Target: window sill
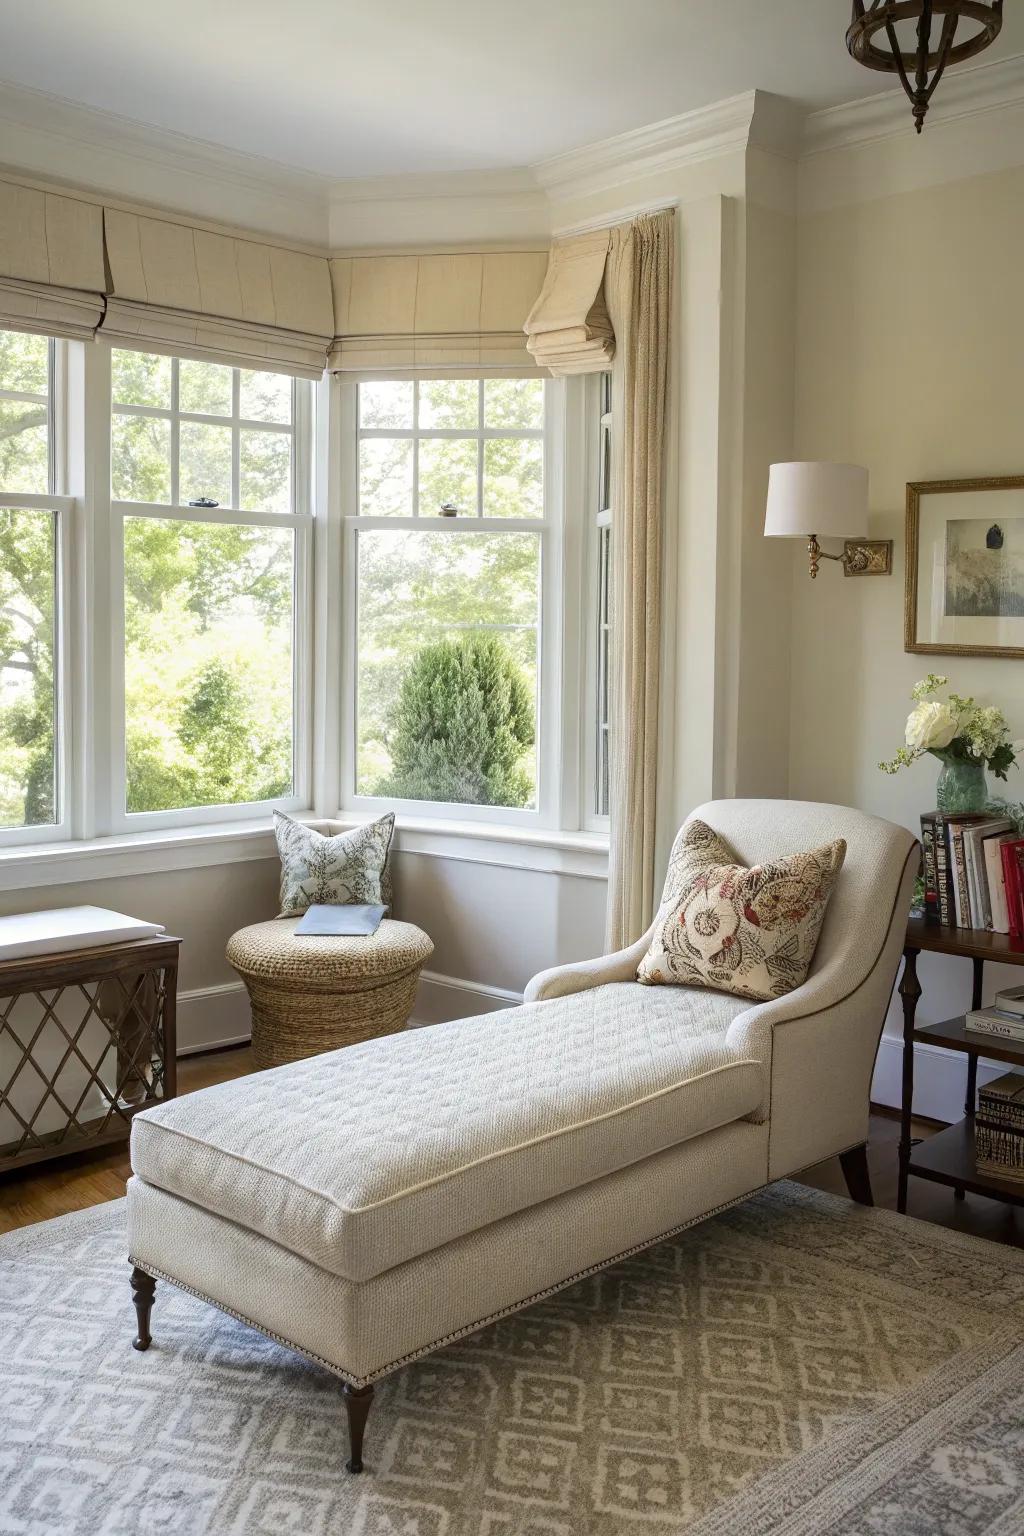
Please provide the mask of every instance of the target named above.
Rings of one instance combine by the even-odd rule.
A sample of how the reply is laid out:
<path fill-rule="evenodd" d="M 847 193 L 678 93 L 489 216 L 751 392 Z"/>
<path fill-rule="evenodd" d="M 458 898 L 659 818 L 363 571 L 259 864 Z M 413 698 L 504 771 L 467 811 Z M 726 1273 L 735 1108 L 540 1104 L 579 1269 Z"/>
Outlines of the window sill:
<path fill-rule="evenodd" d="M 113 835 L 97 839 L 15 846 L 0 852 L 0 892 L 61 885 L 277 858 L 273 829 L 264 817 L 252 820 Z M 398 817 L 395 846 L 398 853 L 601 879 L 606 878 L 608 842 L 599 834 L 503 826 L 495 824 Z M 376 818 L 372 815 L 339 815 L 328 820 L 298 813 L 294 819 L 324 830 L 340 830 Z"/>

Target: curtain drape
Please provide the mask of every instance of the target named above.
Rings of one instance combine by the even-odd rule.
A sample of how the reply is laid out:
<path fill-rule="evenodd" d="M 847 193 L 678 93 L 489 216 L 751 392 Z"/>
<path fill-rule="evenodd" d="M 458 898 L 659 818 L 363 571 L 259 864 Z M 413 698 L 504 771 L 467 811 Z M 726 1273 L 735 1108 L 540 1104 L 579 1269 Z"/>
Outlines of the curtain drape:
<path fill-rule="evenodd" d="M 612 564 L 610 704 L 610 843 L 606 943 L 611 951 L 638 939 L 653 919 L 661 632 L 661 587 L 664 457 L 675 214 L 670 211 L 643 217 L 611 230 L 603 288 L 615 337 L 613 376 Z"/>

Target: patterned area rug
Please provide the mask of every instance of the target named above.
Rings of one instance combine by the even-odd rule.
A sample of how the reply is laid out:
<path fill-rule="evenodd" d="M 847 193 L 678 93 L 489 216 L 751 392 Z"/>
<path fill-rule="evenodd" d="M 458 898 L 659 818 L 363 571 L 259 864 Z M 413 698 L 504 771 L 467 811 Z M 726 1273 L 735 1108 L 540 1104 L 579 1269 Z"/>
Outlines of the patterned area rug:
<path fill-rule="evenodd" d="M 849 1536 L 1007 1536 L 1024 1531 L 1024 1253 L 782 1183 L 679 1237 L 398 1373 L 379 1385 L 368 1428 L 367 1473 L 354 1479 L 343 1472 L 344 1416 L 336 1380 L 233 1320 L 167 1285 L 158 1285 L 152 1349 L 134 1353 L 121 1201 L 0 1238 L 0 1533 L 4 1536 L 521 1536 L 810 1536 L 827 1531 Z"/>

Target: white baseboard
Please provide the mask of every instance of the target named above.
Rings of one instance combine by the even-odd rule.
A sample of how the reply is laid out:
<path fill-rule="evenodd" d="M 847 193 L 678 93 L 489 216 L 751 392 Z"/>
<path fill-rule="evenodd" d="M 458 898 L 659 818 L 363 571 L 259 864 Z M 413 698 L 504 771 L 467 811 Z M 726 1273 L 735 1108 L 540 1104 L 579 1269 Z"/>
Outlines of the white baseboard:
<path fill-rule="evenodd" d="M 179 991 L 177 999 L 177 1025 L 178 1055 L 182 1056 L 247 1042 L 251 1035 L 251 1017 L 248 996 L 243 982 L 239 981 L 201 988 Z"/>
<path fill-rule="evenodd" d="M 521 993 L 425 970 L 421 974 L 413 1011 L 413 1024 L 420 1026 L 465 1018 L 518 1005 L 523 1001 Z"/>
<path fill-rule="evenodd" d="M 917 1115 L 948 1123 L 962 1119 L 964 1111 L 967 1059 L 963 1053 L 927 1043 L 918 1043 L 915 1047 L 913 1108 Z M 873 1103 L 897 1108 L 901 1106 L 902 1060 L 903 1044 L 900 1038 L 884 1034 L 881 1039 L 872 1083 L 871 1098 Z M 978 1067 L 978 1085 L 983 1085 L 1008 1070 L 1004 1064 L 980 1060 Z"/>

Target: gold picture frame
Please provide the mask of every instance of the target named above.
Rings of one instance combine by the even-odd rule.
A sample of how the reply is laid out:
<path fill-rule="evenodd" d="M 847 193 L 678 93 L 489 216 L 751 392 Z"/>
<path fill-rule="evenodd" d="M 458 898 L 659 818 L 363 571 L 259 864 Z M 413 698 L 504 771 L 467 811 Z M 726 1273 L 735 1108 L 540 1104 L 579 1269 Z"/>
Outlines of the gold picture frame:
<path fill-rule="evenodd" d="M 920 654 L 1024 658 L 1024 475 L 910 482 L 906 490 L 905 651 Z"/>

